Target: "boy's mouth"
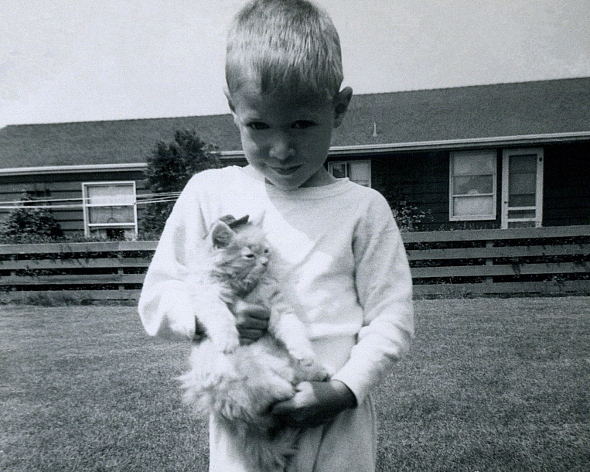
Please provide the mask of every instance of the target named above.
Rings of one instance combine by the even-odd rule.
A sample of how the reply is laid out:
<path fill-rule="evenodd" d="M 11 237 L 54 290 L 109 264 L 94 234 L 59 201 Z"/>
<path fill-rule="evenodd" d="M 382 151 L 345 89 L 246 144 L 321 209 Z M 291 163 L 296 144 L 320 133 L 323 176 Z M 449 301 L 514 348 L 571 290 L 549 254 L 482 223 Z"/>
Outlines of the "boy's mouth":
<path fill-rule="evenodd" d="M 270 167 L 273 171 L 280 175 L 290 175 L 296 172 L 301 166 L 302 165 L 295 165 L 297 166 L 281 167 Z"/>

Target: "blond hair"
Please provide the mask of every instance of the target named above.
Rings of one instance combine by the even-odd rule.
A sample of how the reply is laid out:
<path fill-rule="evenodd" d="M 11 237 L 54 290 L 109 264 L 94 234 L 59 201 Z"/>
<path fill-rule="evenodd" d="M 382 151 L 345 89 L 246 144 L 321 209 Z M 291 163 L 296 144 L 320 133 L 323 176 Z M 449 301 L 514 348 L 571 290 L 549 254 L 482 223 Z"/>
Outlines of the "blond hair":
<path fill-rule="evenodd" d="M 343 79 L 340 42 L 337 31 L 327 13 L 306 0 L 254 0 L 245 6 L 236 16 L 228 36 L 226 63 L 226 79 L 229 95 L 234 94 L 246 81 L 257 80 L 261 93 L 272 93 L 276 91 L 287 91 L 297 96 L 308 96 L 331 99 L 338 93 Z"/>

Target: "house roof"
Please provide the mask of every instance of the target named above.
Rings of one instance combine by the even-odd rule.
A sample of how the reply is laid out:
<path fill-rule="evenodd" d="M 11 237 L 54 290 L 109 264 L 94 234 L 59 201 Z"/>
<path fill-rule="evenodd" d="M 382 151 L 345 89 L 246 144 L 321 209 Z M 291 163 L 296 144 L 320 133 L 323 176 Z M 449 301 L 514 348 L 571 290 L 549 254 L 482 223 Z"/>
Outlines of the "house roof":
<path fill-rule="evenodd" d="M 0 168 L 117 164 L 145 162 L 158 141 L 172 141 L 176 130 L 192 129 L 207 143 L 217 145 L 224 150 L 232 150 L 239 149 L 240 143 L 231 115 L 218 115 L 172 118 L 63 123 L 54 124 L 10 125 L 0 130 Z"/>
<path fill-rule="evenodd" d="M 334 149 L 341 149 L 365 147 L 374 149 L 393 145 L 400 146 L 416 143 L 416 147 L 425 146 L 429 143 L 466 141 L 477 144 L 514 137 L 566 135 L 590 137 L 590 77 L 582 78 L 487 85 L 354 96 L 342 126 L 335 131 L 332 143 Z M 222 152 L 231 154 L 240 150 L 239 136 L 230 114 L 188 117 L 7 126 L 0 130 L 0 169 L 27 167 L 144 163 L 157 141 L 172 141 L 175 130 L 192 128 L 205 142 L 218 146 Z"/>

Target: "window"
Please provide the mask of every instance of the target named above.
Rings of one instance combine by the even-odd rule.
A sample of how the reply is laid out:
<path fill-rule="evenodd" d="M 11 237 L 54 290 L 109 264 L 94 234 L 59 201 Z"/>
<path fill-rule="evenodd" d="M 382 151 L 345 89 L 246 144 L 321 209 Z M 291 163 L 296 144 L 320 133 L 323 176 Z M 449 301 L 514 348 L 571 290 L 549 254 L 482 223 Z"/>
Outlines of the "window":
<path fill-rule="evenodd" d="M 497 187 L 496 178 L 497 174 L 496 159 L 496 150 L 478 151 L 455 152 L 450 154 L 450 221 L 482 220 L 496 220 L 496 192 Z"/>
<path fill-rule="evenodd" d="M 115 182 L 83 183 L 84 223 L 86 236 L 98 236 L 110 239 L 131 239 L 137 235 L 137 219 L 135 182 Z"/>
<path fill-rule="evenodd" d="M 348 177 L 351 181 L 367 187 L 371 187 L 371 162 L 367 160 L 363 161 L 346 161 L 328 162 L 328 171 L 334 176 L 338 178 L 344 178 Z"/>

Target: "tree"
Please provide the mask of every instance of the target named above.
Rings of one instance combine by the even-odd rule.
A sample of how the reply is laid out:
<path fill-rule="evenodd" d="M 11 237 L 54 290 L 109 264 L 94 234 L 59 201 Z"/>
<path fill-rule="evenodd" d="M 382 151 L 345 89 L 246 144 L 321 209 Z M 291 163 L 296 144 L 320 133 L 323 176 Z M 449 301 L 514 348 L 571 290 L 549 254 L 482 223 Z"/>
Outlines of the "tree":
<path fill-rule="evenodd" d="M 11 210 L 0 226 L 0 236 L 2 240 L 15 243 L 26 242 L 32 242 L 46 240 L 53 240 L 63 237 L 63 233 L 61 228 L 48 208 L 37 206 L 31 196 L 24 192 L 21 196 L 19 205 Z"/>
<path fill-rule="evenodd" d="M 160 141 L 156 145 L 147 161 L 148 166 L 146 172 L 148 190 L 153 194 L 169 195 L 174 192 L 180 192 L 185 186 L 193 175 L 207 169 L 222 167 L 221 163 L 215 152 L 215 148 L 201 140 L 193 130 L 175 131 L 174 141 L 167 143 Z M 148 204 L 142 219 L 142 232 L 153 237 L 159 237 L 175 201 L 163 201 Z"/>

